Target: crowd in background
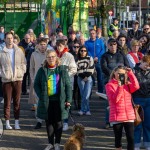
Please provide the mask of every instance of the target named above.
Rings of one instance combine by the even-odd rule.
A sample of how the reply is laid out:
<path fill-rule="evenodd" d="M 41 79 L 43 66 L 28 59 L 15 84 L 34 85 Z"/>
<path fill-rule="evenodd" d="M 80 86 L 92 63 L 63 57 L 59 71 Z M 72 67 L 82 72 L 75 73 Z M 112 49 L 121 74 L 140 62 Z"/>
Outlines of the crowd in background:
<path fill-rule="evenodd" d="M 128 150 L 139 150 L 141 145 L 141 137 L 143 133 L 144 146 L 149 150 L 150 150 L 150 124 L 149 120 L 150 102 L 150 32 L 150 25 L 148 24 L 143 25 L 142 29 L 139 29 L 139 23 L 137 20 L 133 21 L 133 25 L 132 29 L 119 29 L 118 20 L 115 18 L 108 31 L 109 38 L 103 37 L 101 28 L 93 29 L 89 30 L 89 39 L 85 38 L 81 31 L 75 32 L 71 26 L 68 30 L 68 35 L 64 35 L 60 25 L 51 35 L 46 35 L 42 32 L 36 37 L 34 30 L 29 29 L 22 40 L 15 33 L 13 29 L 6 33 L 3 26 L 0 27 L 0 70 L 1 84 L 0 95 L 5 99 L 0 103 L 4 103 L 4 117 L 6 121 L 6 129 L 10 130 L 13 128 L 10 124 L 10 106 L 12 100 L 14 108 L 15 129 L 20 129 L 19 123 L 20 105 L 20 96 L 29 94 L 29 98 L 28 102 L 31 106 L 31 110 L 35 112 L 37 123 L 34 129 L 41 129 L 43 121 L 46 121 L 46 126 L 49 143 L 45 150 L 55 148 L 55 150 L 59 150 L 62 131 L 68 130 L 68 118 L 69 108 L 78 110 L 78 115 L 92 115 L 89 103 L 92 92 L 92 88 L 97 84 L 97 91 L 100 93 L 106 93 L 108 97 L 108 101 L 106 101 L 106 107 L 105 128 L 109 128 L 113 126 L 115 137 L 115 144 L 116 150 L 121 150 L 121 144 L 122 130 L 124 126 L 128 143 Z M 135 116 L 133 110 L 131 100 L 131 93 L 135 103 L 143 106 L 145 117 L 145 119 L 143 123 L 134 128 L 134 124 L 133 124 Z M 119 74 L 125 74 L 127 80 L 125 83 L 121 83 L 119 79 Z M 30 89 L 28 94 L 28 85 Z M 125 117 L 119 117 L 120 114 Z"/>

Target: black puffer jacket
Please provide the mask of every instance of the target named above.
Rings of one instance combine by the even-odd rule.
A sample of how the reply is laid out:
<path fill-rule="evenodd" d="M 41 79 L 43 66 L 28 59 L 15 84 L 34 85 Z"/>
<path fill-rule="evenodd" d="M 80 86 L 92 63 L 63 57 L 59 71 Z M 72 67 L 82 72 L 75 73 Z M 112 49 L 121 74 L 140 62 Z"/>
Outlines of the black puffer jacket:
<path fill-rule="evenodd" d="M 101 66 L 103 74 L 104 72 L 105 83 L 107 83 L 111 73 L 113 69 L 119 65 L 129 66 L 128 60 L 126 58 L 123 53 L 119 52 L 114 53 L 116 54 L 110 53 L 109 51 L 107 52 L 102 55 L 101 62 Z"/>
<path fill-rule="evenodd" d="M 150 70 L 149 72 L 145 74 L 145 70 L 144 72 L 139 66 L 141 64 L 136 64 L 135 69 L 134 67 L 135 75 L 136 76 L 140 86 L 140 89 L 133 93 L 133 97 L 136 98 L 150 98 Z"/>

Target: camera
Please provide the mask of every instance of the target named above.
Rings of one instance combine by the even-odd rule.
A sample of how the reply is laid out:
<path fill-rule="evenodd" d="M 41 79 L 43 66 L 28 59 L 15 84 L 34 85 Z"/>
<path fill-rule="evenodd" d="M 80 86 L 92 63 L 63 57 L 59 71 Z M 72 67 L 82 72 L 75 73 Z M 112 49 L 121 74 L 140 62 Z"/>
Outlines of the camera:
<path fill-rule="evenodd" d="M 125 84 L 125 74 L 123 74 L 119 73 L 119 79 L 121 83 L 121 85 Z"/>

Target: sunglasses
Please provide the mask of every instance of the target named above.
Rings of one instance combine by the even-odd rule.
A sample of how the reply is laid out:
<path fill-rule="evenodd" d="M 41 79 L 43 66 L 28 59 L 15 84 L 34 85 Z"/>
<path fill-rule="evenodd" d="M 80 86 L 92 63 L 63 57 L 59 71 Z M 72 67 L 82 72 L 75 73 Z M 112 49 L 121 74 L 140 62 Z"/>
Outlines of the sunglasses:
<path fill-rule="evenodd" d="M 87 52 L 87 50 L 80 50 L 80 52 Z"/>
<path fill-rule="evenodd" d="M 74 48 L 80 48 L 80 46 L 74 46 Z"/>
<path fill-rule="evenodd" d="M 110 46 L 117 45 L 117 43 L 112 43 L 114 44 L 110 44 Z"/>
<path fill-rule="evenodd" d="M 146 29 L 142 29 L 145 30 L 149 30 L 149 28 L 144 28 Z"/>

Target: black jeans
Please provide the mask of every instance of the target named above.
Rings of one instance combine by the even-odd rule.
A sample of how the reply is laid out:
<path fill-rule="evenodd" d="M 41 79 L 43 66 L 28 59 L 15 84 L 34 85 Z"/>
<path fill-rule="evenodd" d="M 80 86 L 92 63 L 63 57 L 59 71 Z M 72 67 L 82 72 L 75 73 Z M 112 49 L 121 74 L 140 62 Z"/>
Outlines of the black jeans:
<path fill-rule="evenodd" d="M 80 92 L 77 81 L 78 76 L 76 74 L 74 77 L 74 83 L 73 96 L 74 103 L 75 109 L 80 110 L 81 108 L 81 99 Z"/>
<path fill-rule="evenodd" d="M 134 123 L 132 122 L 125 122 L 123 123 L 114 124 L 113 127 L 114 132 L 115 136 L 115 147 L 118 148 L 122 147 L 121 138 L 122 140 L 122 134 L 123 126 L 126 133 L 127 143 L 127 150 L 134 150 Z"/>
<path fill-rule="evenodd" d="M 59 101 L 49 101 L 48 114 L 48 120 L 46 120 L 46 126 L 48 138 L 49 143 L 53 145 L 56 143 L 60 144 L 62 132 L 62 126 L 63 128 L 61 117 L 61 112 L 60 105 Z M 54 138 L 55 136 L 55 140 L 54 142 Z"/>
<path fill-rule="evenodd" d="M 22 92 L 25 93 L 27 92 L 27 79 L 29 83 L 29 68 L 27 68 L 26 73 L 24 75 L 22 83 Z"/>
<path fill-rule="evenodd" d="M 0 97 L 3 97 L 3 94 L 2 89 L 3 91 L 2 86 L 2 80 L 1 82 L 2 78 L 0 76 Z"/>

